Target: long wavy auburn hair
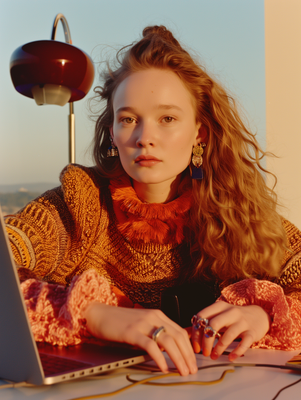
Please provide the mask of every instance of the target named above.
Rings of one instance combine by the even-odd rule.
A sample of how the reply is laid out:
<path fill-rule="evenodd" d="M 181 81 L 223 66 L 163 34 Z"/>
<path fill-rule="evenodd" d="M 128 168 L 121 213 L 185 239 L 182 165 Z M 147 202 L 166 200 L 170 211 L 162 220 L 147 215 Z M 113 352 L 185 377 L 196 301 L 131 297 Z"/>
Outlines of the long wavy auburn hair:
<path fill-rule="evenodd" d="M 259 164 L 266 154 L 259 146 L 254 136 L 245 125 L 239 115 L 235 101 L 220 84 L 211 78 L 202 66 L 197 63 L 163 25 L 144 28 L 142 39 L 134 44 L 123 48 L 117 53 L 115 66 L 111 67 L 107 63 L 107 70 L 103 74 L 104 85 L 95 88 L 96 95 L 105 105 L 96 122 L 93 154 L 98 170 L 103 177 L 112 178 L 120 174 L 122 170 L 119 158 L 107 158 L 107 150 L 110 145 L 110 134 L 109 129 L 113 124 L 113 97 L 117 87 L 126 77 L 135 72 L 151 68 L 170 70 L 177 74 L 195 99 L 196 121 L 201 123 L 207 134 L 208 139 L 203 158 L 204 180 L 193 180 L 192 185 L 193 204 L 191 209 L 189 225 L 191 229 L 191 251 L 194 263 L 193 271 L 189 271 L 189 276 L 216 276 L 222 285 L 251 277 L 261 278 L 278 275 L 284 250 L 286 246 L 286 238 L 279 214 L 276 211 L 277 200 L 274 191 L 268 188 L 261 173 L 269 173 Z"/>

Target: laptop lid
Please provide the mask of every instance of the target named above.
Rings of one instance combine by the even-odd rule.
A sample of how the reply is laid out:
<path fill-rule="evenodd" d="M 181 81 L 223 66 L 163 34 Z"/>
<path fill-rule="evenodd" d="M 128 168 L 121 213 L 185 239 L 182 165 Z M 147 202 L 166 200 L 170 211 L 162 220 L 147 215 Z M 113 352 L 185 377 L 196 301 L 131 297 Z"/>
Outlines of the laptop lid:
<path fill-rule="evenodd" d="M 38 385 L 43 383 L 44 376 L 35 341 L 31 329 L 24 300 L 20 288 L 19 280 L 5 228 L 2 212 L 0 206 L 0 361 L 0 377 L 6 379 L 16 381 L 25 381 L 34 383 Z"/>

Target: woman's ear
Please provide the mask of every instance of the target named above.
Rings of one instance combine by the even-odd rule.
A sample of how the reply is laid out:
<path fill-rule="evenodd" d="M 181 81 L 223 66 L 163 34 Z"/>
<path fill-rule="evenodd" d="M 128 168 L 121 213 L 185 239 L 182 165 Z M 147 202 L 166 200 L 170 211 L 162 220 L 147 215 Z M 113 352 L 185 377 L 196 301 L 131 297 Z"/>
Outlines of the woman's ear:
<path fill-rule="evenodd" d="M 202 124 L 200 124 L 200 126 L 198 130 L 198 134 L 196 140 L 195 145 L 197 145 L 201 143 L 206 143 L 207 145 L 208 137 L 207 128 Z"/>
<path fill-rule="evenodd" d="M 111 142 L 115 143 L 114 142 L 114 136 L 113 129 L 112 125 L 109 129 L 111 138 Z"/>
<path fill-rule="evenodd" d="M 202 123 L 199 129 L 199 133 L 198 136 L 199 144 L 200 142 L 202 143 L 206 143 L 207 145 L 208 139 L 208 132 L 206 126 L 203 124 Z"/>

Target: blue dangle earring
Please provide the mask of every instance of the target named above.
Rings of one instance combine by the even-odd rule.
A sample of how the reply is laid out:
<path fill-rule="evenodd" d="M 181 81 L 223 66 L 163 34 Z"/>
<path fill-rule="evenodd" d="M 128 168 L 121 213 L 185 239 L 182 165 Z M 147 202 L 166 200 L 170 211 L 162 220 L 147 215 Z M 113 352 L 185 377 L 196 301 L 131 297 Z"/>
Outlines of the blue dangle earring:
<path fill-rule="evenodd" d="M 111 144 L 112 145 L 108 148 L 107 153 L 107 157 L 118 157 L 119 153 L 118 154 L 118 149 L 114 144 L 112 138 L 110 138 Z"/>
<path fill-rule="evenodd" d="M 193 166 L 192 171 L 192 179 L 196 179 L 201 180 L 203 179 L 203 171 L 202 167 L 203 159 L 202 154 L 203 156 L 204 148 L 206 147 L 206 143 L 201 143 L 196 146 L 193 147 L 193 151 L 192 162 Z"/>

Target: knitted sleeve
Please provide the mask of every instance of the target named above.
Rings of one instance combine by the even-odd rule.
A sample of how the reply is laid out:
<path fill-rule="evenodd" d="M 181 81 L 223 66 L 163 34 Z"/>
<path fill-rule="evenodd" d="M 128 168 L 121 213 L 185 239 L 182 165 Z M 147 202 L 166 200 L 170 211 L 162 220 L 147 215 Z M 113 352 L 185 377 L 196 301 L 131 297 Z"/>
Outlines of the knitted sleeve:
<path fill-rule="evenodd" d="M 45 193 L 27 205 L 15 215 L 9 216 L 5 220 L 13 254 L 16 262 L 19 266 L 27 268 L 32 271 L 38 276 L 47 280 L 55 271 L 57 283 L 68 284 L 75 273 L 77 267 L 84 260 L 92 245 L 95 237 L 100 228 L 100 220 L 102 213 L 102 205 L 100 201 L 100 189 L 91 169 L 74 165 L 70 165 L 63 170 L 61 177 L 61 186 Z"/>
<path fill-rule="evenodd" d="M 114 306 L 118 305 L 118 301 L 107 280 L 103 277 L 99 275 L 93 270 L 87 270 L 80 276 L 75 276 L 72 281 L 69 287 L 49 283 L 34 279 L 27 279 L 21 285 L 30 322 L 35 340 L 61 346 L 74 345 L 90 340 L 91 336 L 85 328 L 85 322 L 81 316 L 83 310 L 92 302 L 97 301 Z"/>
<path fill-rule="evenodd" d="M 278 284 L 284 289 L 285 294 L 297 299 L 301 300 L 301 231 L 295 226 L 287 220 L 283 220 L 283 224 L 287 235 L 288 244 L 288 249 L 285 253 L 282 262 L 282 270 L 281 274 L 279 278 L 274 281 Z"/>
<path fill-rule="evenodd" d="M 285 350 L 293 350 L 301 348 L 301 232 L 292 224 L 289 221 L 283 220 L 283 224 L 287 235 L 288 243 L 288 249 L 285 253 L 282 262 L 282 271 L 280 277 L 273 282 L 264 280 L 248 279 L 230 285 L 223 290 L 221 297 L 217 300 L 222 300 L 234 305 L 257 305 L 262 307 L 269 315 L 272 321 L 269 332 L 258 342 L 254 343 L 252 347 Z"/>
<path fill-rule="evenodd" d="M 5 217 L 6 227 L 15 261 L 19 266 L 27 268 L 40 277 L 44 277 L 61 262 L 67 249 L 70 244 L 70 234 L 72 231 L 73 225 L 69 210 L 64 200 L 63 192 L 61 186 L 45 193 L 22 209 L 15 215 Z"/>
<path fill-rule="evenodd" d="M 259 341 L 252 345 L 253 348 L 261 348 L 285 350 L 295 350 L 301 348 L 301 302 L 297 299 L 285 295 L 283 289 L 278 285 L 270 281 L 251 279 L 246 279 L 226 287 L 222 292 L 222 294 L 218 300 L 224 301 L 234 305 L 244 306 L 247 305 L 257 305 L 263 308 L 269 315 L 271 319 L 271 324 L 269 332 Z"/>

